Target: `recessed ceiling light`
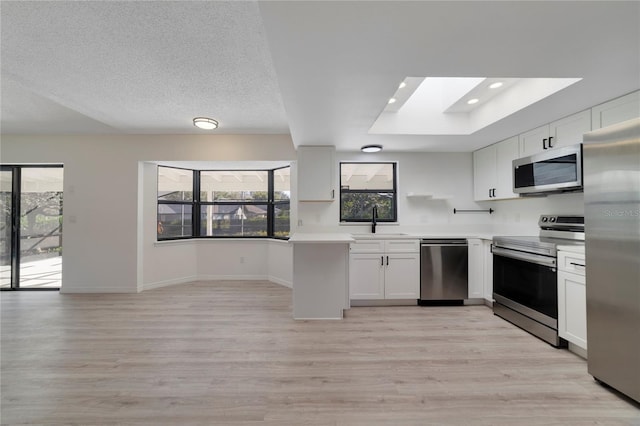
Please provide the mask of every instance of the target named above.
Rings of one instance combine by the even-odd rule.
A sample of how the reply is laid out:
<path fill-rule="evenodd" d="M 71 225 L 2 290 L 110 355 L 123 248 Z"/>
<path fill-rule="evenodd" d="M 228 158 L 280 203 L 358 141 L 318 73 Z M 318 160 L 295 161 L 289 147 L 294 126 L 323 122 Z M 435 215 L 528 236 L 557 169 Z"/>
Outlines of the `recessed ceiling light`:
<path fill-rule="evenodd" d="M 480 99 L 474 98 L 469 100 L 468 99 L 467 104 L 471 105 L 474 104 L 475 104 L 480 101 L 478 100 Z"/>
<path fill-rule="evenodd" d="M 215 129 L 217 128 L 219 123 L 215 120 L 210 118 L 204 117 L 197 117 L 193 119 L 193 124 L 197 127 L 202 129 L 209 130 Z"/>
<path fill-rule="evenodd" d="M 496 82 L 492 84 L 488 87 L 491 89 L 495 89 L 500 87 L 504 84 L 501 82 Z"/>
<path fill-rule="evenodd" d="M 405 82 L 401 82 L 399 86 L 399 89 L 404 89 L 402 88 L 406 87 L 406 83 Z"/>
<path fill-rule="evenodd" d="M 396 102 L 396 99 L 395 98 L 391 98 L 388 100 L 388 104 L 392 104 Z"/>
<path fill-rule="evenodd" d="M 372 153 L 379 152 L 383 149 L 382 145 L 366 145 L 361 147 L 361 151 L 367 153 Z"/>

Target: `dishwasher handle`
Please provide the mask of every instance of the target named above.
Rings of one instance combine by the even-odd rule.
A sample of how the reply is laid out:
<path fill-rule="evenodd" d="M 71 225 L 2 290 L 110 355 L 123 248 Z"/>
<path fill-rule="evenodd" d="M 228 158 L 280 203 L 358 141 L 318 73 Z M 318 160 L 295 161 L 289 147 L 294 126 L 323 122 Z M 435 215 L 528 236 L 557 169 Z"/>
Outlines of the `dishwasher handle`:
<path fill-rule="evenodd" d="M 468 245 L 467 240 L 433 240 L 429 239 L 431 240 L 422 240 L 421 242 L 421 246 L 423 247 L 436 246 L 466 246 Z"/>

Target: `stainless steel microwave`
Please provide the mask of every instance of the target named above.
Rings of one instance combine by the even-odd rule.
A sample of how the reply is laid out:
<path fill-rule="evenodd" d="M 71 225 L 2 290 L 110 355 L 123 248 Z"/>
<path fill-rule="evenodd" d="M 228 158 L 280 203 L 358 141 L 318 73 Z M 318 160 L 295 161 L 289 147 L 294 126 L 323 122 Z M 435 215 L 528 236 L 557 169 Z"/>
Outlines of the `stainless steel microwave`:
<path fill-rule="evenodd" d="M 523 195 L 529 195 L 582 190 L 582 144 L 561 147 L 539 153 L 534 155 L 513 160 L 513 192 Z"/>

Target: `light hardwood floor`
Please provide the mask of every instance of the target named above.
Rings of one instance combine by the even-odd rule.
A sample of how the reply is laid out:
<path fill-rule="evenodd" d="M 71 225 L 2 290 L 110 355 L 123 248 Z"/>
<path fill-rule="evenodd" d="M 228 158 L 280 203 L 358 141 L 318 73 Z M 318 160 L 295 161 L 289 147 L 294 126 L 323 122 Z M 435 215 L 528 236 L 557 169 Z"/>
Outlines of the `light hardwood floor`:
<path fill-rule="evenodd" d="M 66 295 L 50 292 L 2 292 L 1 424 L 32 424 L 307 425 L 640 425 L 640 408 L 596 383 L 588 374 L 586 362 L 568 351 L 556 349 L 497 317 L 485 306 L 451 307 L 397 307 L 351 308 L 343 321 L 294 322 L 291 315 L 291 290 L 268 282 L 195 282 L 134 294 L 90 295 Z"/>

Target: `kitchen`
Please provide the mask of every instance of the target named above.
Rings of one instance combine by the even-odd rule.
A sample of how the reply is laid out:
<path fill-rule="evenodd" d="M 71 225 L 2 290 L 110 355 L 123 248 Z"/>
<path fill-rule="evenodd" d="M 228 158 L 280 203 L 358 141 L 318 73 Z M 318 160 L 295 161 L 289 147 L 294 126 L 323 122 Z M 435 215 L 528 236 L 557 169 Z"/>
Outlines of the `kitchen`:
<path fill-rule="evenodd" d="M 3 33 L 3 97 L 15 94 L 15 110 L 39 107 L 57 112 L 34 130 L 29 124 L 21 126 L 10 121 L 12 115 L 3 111 L 2 163 L 56 163 L 65 165 L 65 258 L 62 293 L 144 293 L 198 279 L 264 279 L 295 287 L 292 244 L 274 240 L 156 242 L 156 171 L 158 163 L 207 161 L 225 165 L 234 162 L 284 162 L 292 164 L 291 194 L 306 171 L 300 165 L 300 146 L 335 145 L 333 190 L 338 191 L 338 162 L 383 161 L 398 162 L 398 224 L 379 223 L 377 233 L 409 233 L 422 236 L 450 234 L 479 237 L 486 255 L 485 239 L 497 235 L 537 235 L 540 214 L 584 215 L 584 196 L 581 192 L 526 199 L 480 199 L 474 195 L 474 151 L 614 100 L 638 90 L 637 15 L 634 4 L 527 5 L 519 12 L 514 4 L 484 4 L 470 13 L 455 6 L 414 4 L 401 13 L 408 31 L 388 34 L 377 32 L 398 9 L 382 3 L 365 11 L 347 2 L 336 10 L 317 4 L 247 4 L 264 22 L 278 82 L 288 116 L 283 126 L 258 131 L 242 129 L 241 124 L 229 131 L 230 121 L 220 118 L 219 134 L 198 134 L 189 120 L 203 111 L 184 111 L 180 120 L 168 115 L 159 118 L 173 127 L 152 131 L 131 123 L 120 128 L 106 111 L 87 110 L 77 115 L 74 110 L 90 101 L 97 81 L 109 82 L 114 69 L 104 69 L 102 59 L 92 62 L 93 77 L 70 82 L 64 76 L 51 79 L 35 71 L 47 68 L 36 55 L 54 63 L 87 61 L 92 43 L 78 45 L 64 54 L 50 45 L 16 50 L 21 44 Z M 435 75 L 510 77 L 583 77 L 582 81 L 471 134 L 435 136 L 369 134 L 369 128 L 403 79 L 423 69 Z M 369 233 L 369 225 L 341 225 L 338 202 L 292 202 L 291 233 Z M 427 48 L 423 40 L 457 38 L 437 21 L 455 13 L 469 46 L 456 42 L 458 64 L 451 64 L 450 53 L 432 45 L 427 53 L 435 67 L 412 52 Z M 114 54 L 113 65 L 125 71 L 142 56 L 145 69 L 150 70 L 155 58 L 121 48 L 127 44 L 119 40 L 121 50 Z M 140 100 L 163 91 L 146 92 L 144 79 L 119 80 Z M 24 28 L 11 28 L 26 40 L 31 13 L 12 15 Z M 498 51 L 489 49 L 515 27 L 513 43 Z M 96 19 L 96 29 L 110 14 L 96 6 L 98 14 L 84 11 L 84 19 Z M 378 142 L 385 149 L 379 154 L 359 153 L 361 145 Z M 247 93 L 245 107 L 261 102 L 278 111 L 267 99 L 254 100 L 260 92 Z M 291 34 L 302 33 L 302 22 L 309 23 L 305 43 L 299 45 Z M 554 31 L 543 31 L 521 16 L 534 16 Z M 586 29 L 581 26 L 596 16 L 608 24 Z M 63 89 L 87 95 L 59 100 Z M 453 213 L 453 210 L 496 210 L 492 213 Z M 359 58 L 348 55 L 356 41 L 362 53 Z M 126 35 L 135 25 L 128 22 L 117 26 Z M 180 7 L 168 4 L 165 13 L 180 13 Z M 395 55 L 403 56 L 405 63 L 385 62 Z M 207 98 L 214 99 L 225 91 L 218 87 Z M 151 71 L 158 81 L 172 88 L 172 84 Z M 12 56 L 16 51 L 29 52 L 28 62 L 23 56 Z M 97 35 L 93 45 L 100 46 L 107 41 Z M 163 95 L 149 101 L 155 105 L 163 104 Z M 49 90 L 44 101 L 33 94 Z M 340 64 L 328 71 L 324 61 Z M 351 73 L 338 75 L 339 68 L 351 69 Z M 95 97 L 108 99 L 108 89 Z M 11 8 L 3 3 L 3 28 L 5 14 Z M 404 55 L 393 47 L 406 46 Z M 144 16 L 154 16 L 154 12 L 144 9 Z M 188 130 L 175 122 L 187 121 Z M 54 57 L 47 56 L 46 48 L 56 53 Z M 175 89 L 176 100 L 185 96 Z M 415 17 L 430 20 L 426 26 Z"/>

